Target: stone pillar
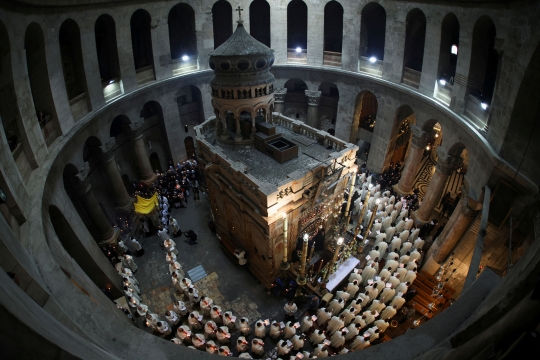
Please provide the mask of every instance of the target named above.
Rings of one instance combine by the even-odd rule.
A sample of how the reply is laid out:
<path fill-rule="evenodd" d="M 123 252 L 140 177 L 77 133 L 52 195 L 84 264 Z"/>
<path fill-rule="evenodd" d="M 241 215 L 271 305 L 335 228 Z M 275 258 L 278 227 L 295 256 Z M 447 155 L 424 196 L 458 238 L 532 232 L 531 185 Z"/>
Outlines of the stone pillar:
<path fill-rule="evenodd" d="M 412 134 L 411 145 L 408 151 L 401 177 L 399 183 L 393 186 L 394 190 L 401 195 L 407 195 L 412 193 L 415 178 L 421 162 L 426 143 L 425 134 L 419 125 L 411 125 L 411 132 Z"/>
<path fill-rule="evenodd" d="M 144 123 L 144 119 L 142 118 L 130 124 L 130 128 L 132 133 L 132 144 L 136 159 L 138 164 L 139 170 L 139 174 L 141 177 L 140 181 L 147 185 L 155 182 L 156 178 L 156 174 L 154 173 L 150 163 L 149 158 L 143 136 L 142 130 Z"/>
<path fill-rule="evenodd" d="M 241 130 L 240 115 L 238 114 L 239 115 L 235 115 L 236 128 L 235 141 L 242 141 L 243 137 L 242 136 Z"/>
<path fill-rule="evenodd" d="M 119 231 L 111 226 L 109 221 L 103 212 L 91 189 L 91 185 L 88 177 L 90 168 L 87 162 L 76 176 L 79 180 L 78 185 L 76 188 L 76 193 L 85 211 L 98 233 L 100 238 L 99 245 L 115 243 L 115 242 L 119 235 Z"/>
<path fill-rule="evenodd" d="M 285 98 L 287 91 L 286 87 L 282 89 L 276 89 L 274 92 L 274 97 L 275 101 L 274 112 L 278 113 L 283 114 L 284 110 L 284 106 Z"/>
<path fill-rule="evenodd" d="M 478 212 L 478 207 L 480 204 L 474 202 L 466 196 L 463 196 L 460 202 L 453 212 L 443 231 L 435 241 L 429 250 L 426 255 L 426 261 L 421 270 L 433 275 L 438 271 L 441 265 L 448 257 L 452 252 L 474 220 Z"/>
<path fill-rule="evenodd" d="M 437 73 L 439 62 L 441 35 L 442 28 L 440 20 L 438 16 L 428 16 L 426 26 L 425 43 L 421 76 L 419 87 L 419 91 L 423 94 L 429 97 L 433 97 L 435 87 L 435 83 L 437 79 Z"/>
<path fill-rule="evenodd" d="M 133 200 L 129 195 L 124 185 L 116 162 L 114 156 L 113 149 L 115 145 L 115 138 L 110 138 L 101 148 L 103 156 L 103 168 L 110 185 L 112 191 L 116 209 L 122 212 L 129 213 L 133 212 Z"/>
<path fill-rule="evenodd" d="M 436 206 L 440 200 L 446 184 L 449 177 L 456 168 L 460 165 L 462 161 L 461 157 L 447 156 L 445 152 L 438 150 L 439 161 L 436 167 L 436 171 L 431 180 L 429 186 L 423 199 L 420 207 L 414 214 L 415 222 L 420 225 L 428 223 Z"/>
<path fill-rule="evenodd" d="M 305 90 L 305 94 L 307 98 L 308 106 L 307 126 L 308 125 L 314 128 L 318 128 L 319 106 L 321 98 L 321 91 L 315 91 Z"/>
<path fill-rule="evenodd" d="M 482 130 L 487 133 L 489 129 L 489 125 L 490 125 L 494 107 L 499 85 L 500 80 L 500 76 L 504 51 L 504 39 L 500 38 L 495 38 L 495 44 L 494 48 L 498 53 L 498 63 L 496 75 L 496 80 L 491 101 L 489 108 L 489 113 L 487 119 L 486 124 Z"/>
<path fill-rule="evenodd" d="M 256 132 L 255 119 L 257 115 L 257 112 L 255 111 L 254 110 L 251 114 L 252 122 L 252 126 L 250 135 L 250 139 L 253 140 L 254 140 L 254 136 Z"/>

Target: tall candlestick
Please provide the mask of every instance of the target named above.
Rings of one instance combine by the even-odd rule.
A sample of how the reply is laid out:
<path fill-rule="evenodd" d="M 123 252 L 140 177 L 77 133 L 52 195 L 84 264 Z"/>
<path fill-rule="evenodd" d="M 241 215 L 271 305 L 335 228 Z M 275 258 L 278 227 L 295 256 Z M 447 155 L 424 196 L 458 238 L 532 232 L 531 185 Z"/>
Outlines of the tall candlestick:
<path fill-rule="evenodd" d="M 288 223 L 287 214 L 283 213 L 283 244 L 283 260 L 280 266 L 282 270 L 287 270 L 290 268 L 290 264 L 288 262 Z"/>
<path fill-rule="evenodd" d="M 308 249 L 308 244 L 309 238 L 308 234 L 304 234 L 303 241 L 303 245 L 301 262 L 300 271 L 296 281 L 299 285 L 305 285 L 307 281 L 305 274 L 306 270 L 306 261 Z"/>
<path fill-rule="evenodd" d="M 326 282 L 328 282 L 328 276 L 335 271 L 332 270 L 336 262 L 344 239 L 340 237 L 340 238 L 337 239 L 336 247 L 331 261 L 329 264 L 329 267 L 324 280 Z"/>
<path fill-rule="evenodd" d="M 374 208 L 368 225 L 364 234 L 364 239 L 368 239 L 367 238 L 369 235 L 370 230 L 373 224 L 377 210 L 378 209 Z"/>
<path fill-rule="evenodd" d="M 351 173 L 352 175 L 351 183 L 345 212 L 345 224 L 343 229 L 345 230 L 347 227 L 349 223 L 350 219 L 350 210 L 351 202 L 353 194 L 356 176 L 356 169 L 353 169 Z"/>

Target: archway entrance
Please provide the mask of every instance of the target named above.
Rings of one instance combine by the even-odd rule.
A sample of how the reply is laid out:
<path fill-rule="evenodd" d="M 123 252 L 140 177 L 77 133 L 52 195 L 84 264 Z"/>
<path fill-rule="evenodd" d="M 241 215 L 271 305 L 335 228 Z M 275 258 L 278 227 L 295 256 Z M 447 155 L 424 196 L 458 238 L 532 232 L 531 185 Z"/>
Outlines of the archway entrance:
<path fill-rule="evenodd" d="M 192 137 L 191 136 L 184 138 L 184 142 L 187 158 L 189 159 L 193 158 L 195 155 L 195 150 L 194 141 Z"/>
<path fill-rule="evenodd" d="M 161 173 L 163 173 L 163 169 L 162 169 L 160 161 L 159 156 L 156 152 L 153 152 L 149 157 L 152 168 L 154 171 L 156 170 Z"/>

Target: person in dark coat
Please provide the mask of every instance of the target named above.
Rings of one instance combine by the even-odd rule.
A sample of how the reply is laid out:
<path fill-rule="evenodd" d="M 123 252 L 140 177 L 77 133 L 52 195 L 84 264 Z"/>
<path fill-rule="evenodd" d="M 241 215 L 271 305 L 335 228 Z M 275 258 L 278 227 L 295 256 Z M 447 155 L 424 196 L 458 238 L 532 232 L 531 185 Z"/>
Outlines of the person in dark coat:
<path fill-rule="evenodd" d="M 190 230 L 185 233 L 186 237 L 187 237 L 190 239 L 189 244 L 190 245 L 198 244 L 198 237 L 196 233 L 192 230 Z"/>
<path fill-rule="evenodd" d="M 325 236 L 325 230 L 322 228 L 320 228 L 314 238 L 315 246 L 315 251 L 322 251 L 324 250 Z"/>

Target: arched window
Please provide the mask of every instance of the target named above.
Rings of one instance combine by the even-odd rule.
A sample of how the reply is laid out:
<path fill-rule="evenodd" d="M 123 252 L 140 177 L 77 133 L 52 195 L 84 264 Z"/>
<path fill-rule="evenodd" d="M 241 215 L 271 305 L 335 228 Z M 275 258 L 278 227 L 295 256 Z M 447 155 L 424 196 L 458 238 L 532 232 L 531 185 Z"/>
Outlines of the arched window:
<path fill-rule="evenodd" d="M 438 76 L 437 80 L 442 80 L 441 85 L 444 85 L 446 82 L 453 83 L 453 79 L 456 71 L 459 41 L 459 34 L 460 28 L 458 18 L 452 13 L 450 13 L 445 16 L 442 23 L 438 70 L 437 74 Z"/>
<path fill-rule="evenodd" d="M 307 5 L 301 0 L 292 0 L 287 7 L 287 46 L 290 51 L 295 51 L 299 48 L 304 52 L 307 48 L 307 30 L 308 19 L 307 21 L 308 12 Z"/>
<path fill-rule="evenodd" d="M 423 62 L 426 27 L 426 19 L 424 13 L 419 9 L 415 8 L 408 13 L 406 19 L 406 33 L 404 54 L 403 63 L 403 83 L 414 87 L 419 88 L 421 74 Z"/>
<path fill-rule="evenodd" d="M 131 23 L 131 32 L 133 53 L 134 59 L 135 69 L 138 70 L 153 66 L 154 63 L 153 56 L 151 34 L 151 18 L 149 13 L 143 9 L 139 9 L 132 14 L 130 25 Z"/>
<path fill-rule="evenodd" d="M 193 8 L 187 4 L 181 3 L 174 6 L 170 11 L 168 17 L 169 39 L 170 43 L 171 59 L 182 59 L 184 56 L 193 57 L 197 55 L 196 33 L 195 24 L 195 14 Z"/>
<path fill-rule="evenodd" d="M 249 9 L 250 31 L 250 35 L 262 43 L 269 47 L 270 47 L 271 43 L 270 28 L 270 6 L 266 0 L 254 0 L 250 5 Z"/>
<path fill-rule="evenodd" d="M 214 36 L 214 49 L 215 49 L 225 42 L 233 33 L 232 7 L 230 3 L 225 0 L 219 0 L 213 5 L 212 10 L 213 36 Z"/>
<path fill-rule="evenodd" d="M 111 15 L 103 14 L 96 20 L 95 27 L 95 34 L 96 48 L 101 81 L 103 89 L 105 100 L 109 100 L 122 93 L 120 84 L 121 74 L 117 47 L 115 23 Z"/>
<path fill-rule="evenodd" d="M 386 13 L 384 8 L 379 3 L 371 2 L 362 9 L 361 17 L 360 52 L 360 56 L 382 60 L 384 59 L 385 36 L 386 24 Z"/>
<path fill-rule="evenodd" d="M 471 59 L 468 78 L 468 93 L 479 99 L 483 103 L 488 105 L 491 104 L 497 74 L 498 60 L 498 54 L 495 48 L 496 29 L 492 20 L 488 16 L 483 16 L 476 21 L 474 28 L 473 35 Z"/>
<path fill-rule="evenodd" d="M 341 67 L 342 64 L 341 59 L 343 35 L 343 8 L 339 2 L 335 1 L 331 1 L 326 4 L 324 11 L 324 50 L 323 65 L 325 65 Z"/>

